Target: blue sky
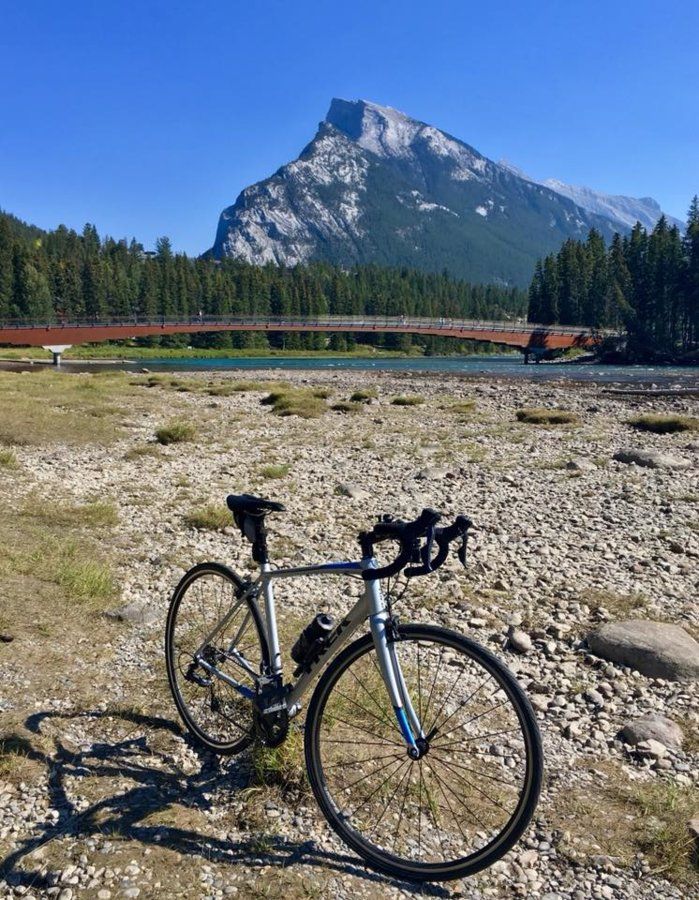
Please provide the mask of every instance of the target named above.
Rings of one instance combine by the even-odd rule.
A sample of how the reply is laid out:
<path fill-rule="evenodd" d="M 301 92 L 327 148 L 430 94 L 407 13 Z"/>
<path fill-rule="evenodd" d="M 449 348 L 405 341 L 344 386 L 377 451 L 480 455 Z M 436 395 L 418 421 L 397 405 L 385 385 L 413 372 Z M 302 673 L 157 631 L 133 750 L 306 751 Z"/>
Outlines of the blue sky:
<path fill-rule="evenodd" d="M 619 0 L 578 4 L 545 0 L 491 3 L 394 0 L 334 2 L 131 2 L 0 2 L 0 207 L 44 227 L 94 222 L 102 235 L 135 236 L 151 247 L 158 235 L 169 234 L 176 248 L 197 254 L 212 244 L 219 213 L 245 186 L 268 175 L 296 155 L 312 137 L 333 96 L 372 99 L 447 130 L 495 160 L 505 158 L 536 177 L 552 177 L 614 193 L 655 197 L 667 211 L 683 219 L 691 196 L 699 190 L 699 4 Z"/>

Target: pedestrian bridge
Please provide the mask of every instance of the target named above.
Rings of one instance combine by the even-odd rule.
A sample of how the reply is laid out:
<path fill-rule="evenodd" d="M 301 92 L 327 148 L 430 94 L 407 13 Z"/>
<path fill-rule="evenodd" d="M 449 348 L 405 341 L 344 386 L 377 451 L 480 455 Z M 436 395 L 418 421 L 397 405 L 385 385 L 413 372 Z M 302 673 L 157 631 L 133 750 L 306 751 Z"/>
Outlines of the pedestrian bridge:
<path fill-rule="evenodd" d="M 47 322 L 0 321 L 0 345 L 40 346 L 53 350 L 56 363 L 60 358 L 60 351 L 76 344 L 131 339 L 139 337 L 183 333 L 237 331 L 281 332 L 328 332 L 413 334 L 488 342 L 521 350 L 527 362 L 530 354 L 538 359 L 547 352 L 575 347 L 590 348 L 598 343 L 602 335 L 588 328 L 569 326 L 532 324 L 519 320 L 499 321 L 465 320 L 446 318 L 386 317 L 360 316 L 271 317 L 250 316 L 242 317 L 201 315 L 188 318 L 158 318 L 130 317 Z"/>

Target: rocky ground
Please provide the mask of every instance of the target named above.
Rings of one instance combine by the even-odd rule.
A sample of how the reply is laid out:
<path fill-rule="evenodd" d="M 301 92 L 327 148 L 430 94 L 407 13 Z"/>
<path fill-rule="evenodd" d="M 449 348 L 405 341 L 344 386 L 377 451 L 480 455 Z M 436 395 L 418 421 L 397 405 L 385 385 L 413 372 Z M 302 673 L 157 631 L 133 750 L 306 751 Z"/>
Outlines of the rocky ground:
<path fill-rule="evenodd" d="M 256 383 L 234 391 L 225 375 L 152 380 L 125 375 L 5 375 L 0 386 L 18 424 L 31 413 L 30 439 L 17 438 L 0 468 L 0 496 L 3 510 L 0 612 L 0 896 L 52 897 L 397 897 L 418 894 L 480 898 L 699 898 L 690 819 L 699 816 L 698 696 L 699 576 L 699 435 L 640 433 L 626 421 L 649 411 L 697 415 L 696 399 L 616 396 L 595 385 L 539 384 L 352 372 L 296 373 L 284 377 L 302 391 L 322 388 L 331 393 L 317 418 L 281 417 L 260 402 L 270 388 Z M 542 731 L 547 762 L 546 782 L 536 820 L 522 843 L 489 870 L 466 882 L 419 888 L 369 872 L 327 829 L 302 778 L 298 732 L 265 783 L 248 757 L 220 760 L 197 750 L 180 731 L 165 683 L 162 644 L 169 595 L 187 566 L 211 558 L 248 571 L 249 555 L 233 527 L 193 528 L 186 516 L 243 490 L 283 501 L 288 511 L 270 521 L 270 545 L 279 563 L 354 556 L 357 532 L 381 512 L 412 518 L 424 505 L 471 515 L 477 526 L 467 571 L 452 559 L 435 577 L 419 579 L 396 610 L 404 620 L 434 621 L 470 633 L 505 659 L 532 697 Z M 284 583 L 278 597 L 282 633 L 292 636 L 319 609 L 341 611 L 352 601 L 343 585 Z M 522 407 L 563 408 L 578 416 L 572 424 L 540 425 L 516 420 Z M 162 446 L 154 442 L 156 429 L 174 418 L 197 427 L 193 440 Z M 99 563 L 88 588 L 67 575 L 85 546 Z M 378 397 L 344 412 L 330 408 L 369 384 Z M 62 395 L 66 379 L 81 380 L 82 394 Z M 418 405 L 393 405 L 396 395 L 424 398 Z M 660 623 L 656 626 L 610 626 L 631 620 Z M 32 402 L 17 401 L 29 378 Z M 116 586 L 98 582 L 108 569 Z"/>

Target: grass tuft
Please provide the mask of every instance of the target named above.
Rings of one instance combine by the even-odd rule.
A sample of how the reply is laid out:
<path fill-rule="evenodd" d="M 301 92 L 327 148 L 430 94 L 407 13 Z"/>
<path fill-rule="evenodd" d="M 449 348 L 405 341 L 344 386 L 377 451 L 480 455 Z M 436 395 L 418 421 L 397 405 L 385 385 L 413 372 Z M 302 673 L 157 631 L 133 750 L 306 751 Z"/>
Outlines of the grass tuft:
<path fill-rule="evenodd" d="M 115 580 L 109 567 L 104 563 L 80 556 L 74 544 L 67 544 L 64 549 L 56 569 L 56 581 L 64 591 L 68 599 L 95 607 L 101 606 L 106 601 L 113 599 L 117 592 Z"/>
<path fill-rule="evenodd" d="M 215 531 L 222 531 L 232 524 L 232 517 L 230 512 L 227 507 L 215 504 L 210 504 L 192 511 L 184 516 L 184 521 L 187 526 L 200 530 Z"/>
<path fill-rule="evenodd" d="M 699 418 L 681 415 L 649 413 L 627 420 L 627 423 L 639 430 L 660 434 L 666 434 L 699 430 Z"/>
<path fill-rule="evenodd" d="M 378 390 L 374 387 L 368 387 L 370 388 L 361 389 L 354 392 L 350 397 L 350 402 L 357 403 L 366 403 L 378 398 Z"/>
<path fill-rule="evenodd" d="M 128 461 L 137 460 L 146 457 L 161 457 L 160 447 L 156 444 L 147 444 L 132 448 L 124 454 L 124 459 Z"/>
<path fill-rule="evenodd" d="M 281 417 L 292 416 L 298 416 L 302 418 L 315 418 L 321 416 L 328 408 L 321 398 L 317 397 L 311 391 L 299 389 L 279 389 L 272 392 L 262 399 L 261 403 L 272 407 L 273 413 Z"/>
<path fill-rule="evenodd" d="M 251 750 L 251 784 L 267 788 L 273 786 L 280 788 L 283 794 L 307 793 L 307 783 L 304 776 L 303 757 L 303 743 L 301 733 L 296 729 L 291 728 L 285 742 L 276 748 L 266 747 L 256 742 Z"/>
<path fill-rule="evenodd" d="M 0 467 L 8 469 L 14 469 L 18 467 L 18 462 L 15 454 L 12 450 L 6 449 L 0 449 Z"/>
<path fill-rule="evenodd" d="M 263 478 L 272 480 L 277 479 L 281 479 L 287 476 L 291 469 L 290 464 L 270 464 L 262 467 L 260 473 Z"/>
<path fill-rule="evenodd" d="M 391 400 L 391 404 L 395 406 L 407 407 L 420 405 L 424 403 L 424 398 L 419 395 L 410 395 L 408 396 L 399 396 L 395 397 Z"/>
<path fill-rule="evenodd" d="M 347 413 L 357 413 L 361 411 L 361 404 L 356 402 L 338 401 L 331 405 L 331 409 L 336 412 Z"/>
<path fill-rule="evenodd" d="M 164 426 L 160 427 L 155 434 L 157 441 L 163 445 L 193 441 L 197 434 L 196 429 L 193 425 L 180 421 L 176 421 Z"/>
<path fill-rule="evenodd" d="M 517 420 L 524 423 L 533 424 L 557 425 L 560 424 L 580 424 L 579 416 L 573 412 L 561 409 L 529 408 L 517 410 L 516 415 Z"/>

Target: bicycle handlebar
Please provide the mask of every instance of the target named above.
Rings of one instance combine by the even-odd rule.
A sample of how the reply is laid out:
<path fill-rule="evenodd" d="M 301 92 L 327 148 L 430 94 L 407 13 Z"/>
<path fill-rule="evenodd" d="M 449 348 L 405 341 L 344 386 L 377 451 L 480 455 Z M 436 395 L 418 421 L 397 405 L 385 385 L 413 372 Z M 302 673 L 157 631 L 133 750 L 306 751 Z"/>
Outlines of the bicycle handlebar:
<path fill-rule="evenodd" d="M 431 508 L 425 508 L 415 521 L 407 523 L 399 520 L 394 520 L 387 516 L 382 517 L 370 532 L 365 532 L 360 535 L 360 542 L 364 556 L 372 556 L 375 544 L 388 540 L 396 541 L 400 547 L 400 552 L 394 561 L 380 568 L 367 569 L 362 572 L 363 580 L 376 580 L 386 578 L 396 574 L 405 568 L 405 575 L 409 578 L 433 572 L 443 564 L 448 554 L 450 543 L 458 537 L 462 537 L 462 544 L 458 552 L 459 559 L 465 566 L 467 533 L 472 523 L 466 516 L 458 516 L 451 525 L 440 528 L 435 527 L 442 515 Z M 435 541 L 438 547 L 437 555 L 432 559 L 432 552 Z M 427 538 L 423 547 L 419 546 L 423 537 Z M 406 568 L 410 562 L 418 565 Z"/>

